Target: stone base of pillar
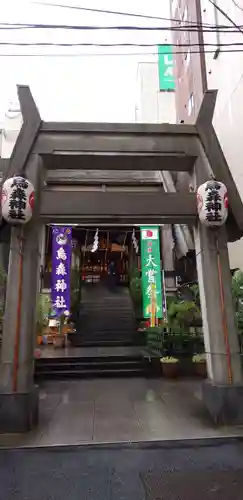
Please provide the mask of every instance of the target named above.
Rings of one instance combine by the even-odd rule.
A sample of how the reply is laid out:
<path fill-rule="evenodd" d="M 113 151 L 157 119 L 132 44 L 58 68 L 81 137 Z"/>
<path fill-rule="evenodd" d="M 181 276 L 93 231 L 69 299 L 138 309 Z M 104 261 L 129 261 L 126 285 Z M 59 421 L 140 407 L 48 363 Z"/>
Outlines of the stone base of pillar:
<path fill-rule="evenodd" d="M 38 388 L 34 387 L 32 391 L 27 393 L 0 393 L 0 433 L 21 433 L 28 432 L 36 426 L 38 422 Z"/>
<path fill-rule="evenodd" d="M 210 415 L 216 424 L 230 425 L 234 424 L 236 425 L 243 424 L 243 385 L 217 385 L 208 380 L 203 383 L 203 401 Z"/>

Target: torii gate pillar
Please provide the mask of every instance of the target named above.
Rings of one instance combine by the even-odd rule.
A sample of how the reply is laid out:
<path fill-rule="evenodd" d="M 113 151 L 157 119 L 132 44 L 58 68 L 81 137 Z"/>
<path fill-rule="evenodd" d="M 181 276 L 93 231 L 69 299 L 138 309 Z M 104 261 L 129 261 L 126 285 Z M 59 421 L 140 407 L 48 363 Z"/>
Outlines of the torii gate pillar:
<path fill-rule="evenodd" d="M 208 378 L 203 385 L 203 400 L 210 414 L 216 423 L 229 424 L 243 423 L 243 392 L 241 359 L 231 287 L 232 281 L 229 264 L 226 231 L 224 226 L 216 232 L 200 225 L 195 229 L 195 247 L 197 258 L 197 265 L 205 346 L 208 374 Z"/>
<path fill-rule="evenodd" d="M 232 278 L 230 270 L 227 241 L 226 227 L 222 226 L 218 230 L 208 228 L 199 223 L 194 229 L 195 246 L 203 325 L 204 339 L 207 362 L 208 378 L 203 385 L 203 400 L 210 414 L 216 423 L 231 424 L 243 424 L 243 387 L 241 358 L 232 293 Z M 206 155 L 210 152 L 214 156 L 216 146 L 219 153 L 218 157 L 222 161 L 222 152 L 217 141 L 212 145 L 210 138 L 216 136 L 212 124 L 212 119 L 216 96 L 213 92 L 209 92 L 204 99 L 196 125 L 202 142 L 200 154 L 195 164 L 194 173 L 192 177 L 192 186 L 196 189 L 199 185 L 212 178 L 213 172 Z"/>
<path fill-rule="evenodd" d="M 36 319 L 35 315 L 37 298 L 39 271 L 40 267 L 39 254 L 40 229 L 39 210 L 42 176 L 42 167 L 40 158 L 35 154 L 30 154 L 25 172 L 27 177 L 32 183 L 35 189 L 35 206 L 33 216 L 30 222 L 24 226 L 22 233 L 20 227 L 13 227 L 11 231 L 10 252 L 7 285 L 7 290 L 3 334 L 1 361 L 0 386 L 0 432 L 26 432 L 36 425 L 38 420 L 38 390 L 34 385 L 34 345 L 36 333 Z M 21 263 L 21 251 L 22 253 L 22 278 L 20 273 Z"/>

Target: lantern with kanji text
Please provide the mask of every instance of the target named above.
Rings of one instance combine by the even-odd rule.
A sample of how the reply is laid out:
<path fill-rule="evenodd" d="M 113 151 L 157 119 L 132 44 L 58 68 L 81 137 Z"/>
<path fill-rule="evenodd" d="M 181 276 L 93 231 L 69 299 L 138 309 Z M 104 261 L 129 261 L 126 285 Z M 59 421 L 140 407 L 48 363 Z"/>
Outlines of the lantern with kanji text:
<path fill-rule="evenodd" d="M 197 193 L 197 204 L 199 219 L 201 223 L 208 227 L 217 227 L 222 226 L 226 222 L 228 215 L 228 198 L 227 189 L 225 185 L 221 182 L 214 180 L 210 180 L 199 186 Z"/>
<path fill-rule="evenodd" d="M 8 179 L 3 183 L 1 195 L 1 204 L 2 216 L 5 220 L 7 222 L 14 225 L 21 225 L 25 224 L 29 222 L 32 216 L 35 196 L 34 192 L 34 188 L 30 181 L 25 178 L 21 176 L 15 176 Z"/>

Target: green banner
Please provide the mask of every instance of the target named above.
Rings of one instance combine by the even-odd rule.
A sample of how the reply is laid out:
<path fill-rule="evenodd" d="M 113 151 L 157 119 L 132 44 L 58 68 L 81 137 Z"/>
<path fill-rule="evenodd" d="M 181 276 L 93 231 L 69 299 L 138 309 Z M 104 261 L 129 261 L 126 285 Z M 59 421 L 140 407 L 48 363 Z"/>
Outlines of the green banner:
<path fill-rule="evenodd" d="M 174 66 L 172 47 L 173 46 L 165 44 L 167 45 L 162 45 L 158 46 L 158 55 L 159 75 L 159 82 L 160 90 L 175 90 Z"/>
<path fill-rule="evenodd" d="M 152 301 L 151 299 L 153 291 L 153 285 L 156 293 L 156 307 L 157 311 L 156 318 L 163 318 L 162 297 L 161 275 L 160 256 L 160 246 L 159 227 L 140 227 L 141 237 L 141 259 L 142 281 L 143 309 L 143 314 L 144 318 L 151 318 L 151 305 Z"/>

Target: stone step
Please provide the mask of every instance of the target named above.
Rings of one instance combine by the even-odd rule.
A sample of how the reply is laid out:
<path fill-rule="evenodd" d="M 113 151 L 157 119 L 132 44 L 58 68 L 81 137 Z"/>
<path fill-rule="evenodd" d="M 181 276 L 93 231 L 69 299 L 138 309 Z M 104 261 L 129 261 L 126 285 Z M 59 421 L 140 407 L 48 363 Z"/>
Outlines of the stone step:
<path fill-rule="evenodd" d="M 108 357 L 93 356 L 88 358 L 80 356 L 81 357 L 59 358 L 39 358 L 35 363 L 35 377 L 38 381 L 40 379 L 71 378 L 81 378 L 104 377 L 108 376 L 113 377 L 121 377 L 125 376 L 129 377 L 136 376 L 145 376 L 145 368 L 144 359 L 142 355 L 135 355 L 120 356 L 112 355 Z"/>
<path fill-rule="evenodd" d="M 133 343 L 136 332 L 136 324 L 133 310 L 133 306 L 129 291 L 125 288 L 118 288 L 114 291 L 110 290 L 106 287 L 100 284 L 84 287 L 81 296 L 80 315 L 76 325 L 76 329 L 80 336 L 80 342 L 86 341 L 89 342 L 120 342 Z"/>

